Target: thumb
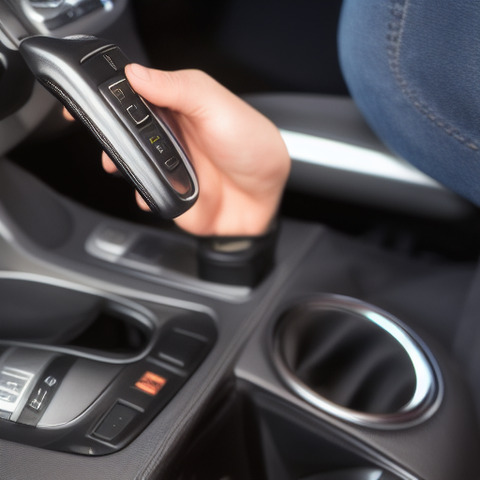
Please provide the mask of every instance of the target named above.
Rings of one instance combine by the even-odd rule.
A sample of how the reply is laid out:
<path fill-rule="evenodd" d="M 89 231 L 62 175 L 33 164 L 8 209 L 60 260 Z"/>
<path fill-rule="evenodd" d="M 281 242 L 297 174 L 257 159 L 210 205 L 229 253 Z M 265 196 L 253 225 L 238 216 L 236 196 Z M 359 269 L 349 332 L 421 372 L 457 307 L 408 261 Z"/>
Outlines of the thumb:
<path fill-rule="evenodd" d="M 195 70 L 164 71 L 145 67 L 138 64 L 129 64 L 125 69 L 125 73 L 131 85 L 135 91 L 148 101 L 155 105 L 188 115 L 194 115 L 202 109 L 205 102 L 205 95 L 208 95 L 216 81 L 203 72 Z"/>

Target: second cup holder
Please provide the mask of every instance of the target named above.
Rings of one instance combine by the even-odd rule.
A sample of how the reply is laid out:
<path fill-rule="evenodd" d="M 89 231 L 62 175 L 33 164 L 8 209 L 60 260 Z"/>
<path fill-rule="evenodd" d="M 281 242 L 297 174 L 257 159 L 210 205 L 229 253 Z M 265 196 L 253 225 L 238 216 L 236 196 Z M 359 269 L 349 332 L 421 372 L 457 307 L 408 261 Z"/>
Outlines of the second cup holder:
<path fill-rule="evenodd" d="M 274 336 L 274 361 L 283 380 L 302 398 L 316 407 L 340 418 L 361 425 L 382 428 L 395 428 L 417 423 L 428 417 L 434 412 L 441 400 L 442 384 L 439 370 L 431 353 L 419 338 L 396 318 L 373 306 L 352 298 L 336 295 L 324 295 L 306 303 L 292 308 L 282 317 Z"/>

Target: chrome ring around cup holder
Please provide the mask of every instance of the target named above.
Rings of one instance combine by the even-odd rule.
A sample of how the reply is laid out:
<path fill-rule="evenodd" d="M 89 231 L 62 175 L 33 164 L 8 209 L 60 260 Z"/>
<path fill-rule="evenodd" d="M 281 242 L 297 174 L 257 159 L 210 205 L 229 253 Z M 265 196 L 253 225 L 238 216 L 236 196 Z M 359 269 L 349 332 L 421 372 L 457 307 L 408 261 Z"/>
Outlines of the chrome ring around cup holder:
<path fill-rule="evenodd" d="M 443 384 L 438 364 L 424 342 L 409 328 L 392 315 L 376 307 L 356 299 L 339 295 L 329 295 L 325 294 L 290 309 L 284 314 L 274 333 L 273 344 L 273 357 L 275 365 L 283 381 L 300 397 L 315 407 L 336 417 L 358 425 L 384 429 L 402 428 L 422 422 L 431 416 L 440 405 L 443 394 Z M 361 368 L 361 377 L 369 378 L 351 396 L 359 396 L 358 391 L 362 390 L 363 397 L 368 396 L 369 386 L 385 391 L 385 384 L 395 384 L 396 378 L 386 376 L 386 368 L 394 364 L 399 369 L 411 368 L 411 372 L 400 372 L 399 379 L 402 395 L 391 403 L 393 409 L 365 410 L 337 401 L 337 391 L 351 390 L 349 383 L 359 382 L 354 373 L 359 364 L 372 364 Z M 344 382 L 344 385 L 324 388 L 325 372 L 321 372 L 322 360 L 331 371 L 327 372 L 328 382 L 337 381 L 335 372 L 340 371 L 338 382 Z M 304 372 L 297 371 L 298 364 L 308 364 L 308 382 L 316 385 L 306 383 Z M 374 364 L 378 358 L 385 360 L 383 366 Z M 353 357 L 345 361 L 341 355 Z M 310 357 L 305 360 L 305 349 Z M 325 325 L 317 327 L 324 319 Z M 335 361 L 340 363 L 340 367 L 336 367 Z M 334 391 L 333 399 L 328 396 Z M 377 397 L 371 403 L 379 402 Z"/>

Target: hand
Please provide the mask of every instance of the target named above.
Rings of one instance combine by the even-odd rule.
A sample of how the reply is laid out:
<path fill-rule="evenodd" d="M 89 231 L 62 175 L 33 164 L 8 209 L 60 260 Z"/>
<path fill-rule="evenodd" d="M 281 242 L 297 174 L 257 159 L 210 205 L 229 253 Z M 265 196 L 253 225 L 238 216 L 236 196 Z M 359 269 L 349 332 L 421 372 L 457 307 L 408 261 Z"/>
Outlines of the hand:
<path fill-rule="evenodd" d="M 197 202 L 190 210 L 175 219 L 176 223 L 185 230 L 195 235 L 259 235 L 265 233 L 277 210 L 290 168 L 290 160 L 287 150 L 278 130 L 268 119 L 203 72 L 195 70 L 168 72 L 150 69 L 134 64 L 126 67 L 125 73 L 134 90 L 154 105 L 167 108 L 171 111 L 180 130 L 199 180 L 200 192 Z M 105 154 L 102 159 L 105 170 L 111 172 L 116 168 Z M 140 207 L 148 209 L 147 205 L 138 196 Z"/>

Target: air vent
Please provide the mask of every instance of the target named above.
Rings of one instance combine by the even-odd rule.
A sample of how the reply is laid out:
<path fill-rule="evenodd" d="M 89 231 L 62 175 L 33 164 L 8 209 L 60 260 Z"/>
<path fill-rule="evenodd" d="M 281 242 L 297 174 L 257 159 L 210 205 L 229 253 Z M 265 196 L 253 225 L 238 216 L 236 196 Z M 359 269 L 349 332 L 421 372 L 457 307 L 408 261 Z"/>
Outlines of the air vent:
<path fill-rule="evenodd" d="M 333 295 L 324 295 L 312 301 L 290 309 L 283 317 L 276 332 L 274 342 L 274 356 L 277 367 L 283 379 L 298 395 L 320 409 L 354 423 L 385 428 L 410 425 L 418 422 L 432 414 L 440 401 L 441 384 L 438 368 L 431 354 L 421 340 L 397 319 L 373 306 L 351 298 Z"/>

